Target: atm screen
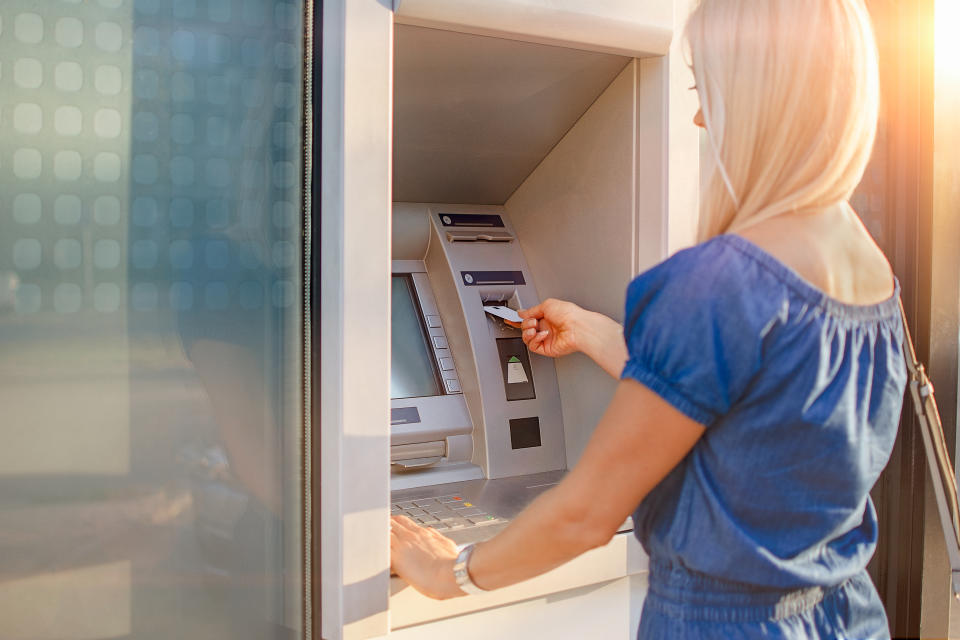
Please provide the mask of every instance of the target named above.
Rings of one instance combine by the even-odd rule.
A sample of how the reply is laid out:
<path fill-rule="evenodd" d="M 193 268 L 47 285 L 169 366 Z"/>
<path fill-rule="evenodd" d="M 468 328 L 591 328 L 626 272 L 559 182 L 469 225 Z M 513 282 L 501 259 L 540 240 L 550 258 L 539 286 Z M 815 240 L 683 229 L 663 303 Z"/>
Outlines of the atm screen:
<path fill-rule="evenodd" d="M 409 277 L 402 275 L 392 275 L 392 356 L 391 379 L 391 399 L 435 396 L 441 395 L 439 384 L 433 358 Z"/>

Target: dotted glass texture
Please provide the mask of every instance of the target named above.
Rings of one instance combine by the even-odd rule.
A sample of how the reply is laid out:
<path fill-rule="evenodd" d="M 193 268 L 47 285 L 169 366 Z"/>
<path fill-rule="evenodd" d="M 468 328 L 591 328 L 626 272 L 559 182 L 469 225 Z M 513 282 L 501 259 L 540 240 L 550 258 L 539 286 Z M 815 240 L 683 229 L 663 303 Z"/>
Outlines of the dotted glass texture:
<path fill-rule="evenodd" d="M 89 636 L 238 638 L 248 630 L 261 639 L 287 637 L 283 626 L 302 599 L 288 568 L 300 528 L 295 518 L 302 500 L 284 479 L 303 465 L 298 456 L 302 294 L 301 203 L 303 0 L 1 0 L 0 9 L 0 344 L 10 366 L 0 366 L 4 422 L 31 426 L 3 457 L 18 466 L 3 473 L 44 479 L 12 503 L 41 499 L 43 518 L 17 520 L 28 545 L 16 559 L 0 556 L 0 570 L 27 577 L 49 570 L 40 560 L 73 548 L 60 570 L 78 572 L 78 587 L 88 591 L 122 579 L 128 591 L 112 603 L 125 624 L 113 627 L 109 616 L 90 616 Z M 126 564 L 123 577 L 98 574 L 115 534 L 123 537 L 124 556 L 149 559 Z M 70 637 L 77 632 L 65 621 L 41 620 L 22 636 Z M 234 465 L 237 432 L 257 465 L 251 485 Z M 36 605 L 48 611 L 60 605 L 52 595 Z M 239 422 L 223 411 L 241 407 Z"/>
<path fill-rule="evenodd" d="M 43 112 L 41 108 L 38 104 L 30 103 L 22 103 L 14 106 L 13 117 L 13 125 L 16 132 L 27 134 L 35 134 L 41 131 L 43 123 Z"/>
<path fill-rule="evenodd" d="M 83 127 L 83 114 L 77 106 L 69 105 L 63 105 L 55 108 L 54 115 L 54 128 L 56 133 L 63 136 L 77 136 L 81 134 Z"/>
<path fill-rule="evenodd" d="M 57 89 L 66 92 L 76 92 L 81 90 L 83 86 L 83 69 L 80 64 L 70 61 L 65 61 L 57 64 L 54 69 L 54 82 Z"/>

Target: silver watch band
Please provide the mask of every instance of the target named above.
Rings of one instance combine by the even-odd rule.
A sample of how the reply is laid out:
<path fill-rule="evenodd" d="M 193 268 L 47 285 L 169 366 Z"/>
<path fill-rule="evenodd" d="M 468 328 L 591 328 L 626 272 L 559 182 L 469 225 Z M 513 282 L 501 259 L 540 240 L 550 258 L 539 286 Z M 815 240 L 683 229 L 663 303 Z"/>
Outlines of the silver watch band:
<path fill-rule="evenodd" d="M 484 593 L 486 590 L 479 587 L 473 582 L 470 576 L 468 568 L 469 561 L 475 548 L 475 544 L 466 544 L 460 551 L 456 559 L 453 570 L 456 583 L 461 590 L 468 594 L 473 595 Z"/>

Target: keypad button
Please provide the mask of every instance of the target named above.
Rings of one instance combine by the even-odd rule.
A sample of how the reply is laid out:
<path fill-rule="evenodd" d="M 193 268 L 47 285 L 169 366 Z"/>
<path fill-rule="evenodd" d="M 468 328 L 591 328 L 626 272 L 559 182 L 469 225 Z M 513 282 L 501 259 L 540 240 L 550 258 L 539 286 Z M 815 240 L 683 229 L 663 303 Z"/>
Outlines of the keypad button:
<path fill-rule="evenodd" d="M 446 388 L 449 393 L 457 393 L 461 392 L 461 389 L 459 381 L 454 379 L 448 379 L 444 381 Z"/>
<path fill-rule="evenodd" d="M 440 358 L 440 364 L 441 370 L 447 371 L 450 370 L 454 370 L 454 363 L 452 358 Z"/>
<path fill-rule="evenodd" d="M 434 348 L 441 349 L 448 349 L 448 344 L 446 338 L 442 336 L 437 336 L 433 337 Z"/>
<path fill-rule="evenodd" d="M 506 520 L 487 513 L 482 508 L 460 494 L 450 494 L 445 496 L 421 498 L 391 504 L 391 514 L 396 515 L 403 515 L 411 518 L 421 526 L 433 528 L 444 532 L 460 530 L 506 522 Z"/>

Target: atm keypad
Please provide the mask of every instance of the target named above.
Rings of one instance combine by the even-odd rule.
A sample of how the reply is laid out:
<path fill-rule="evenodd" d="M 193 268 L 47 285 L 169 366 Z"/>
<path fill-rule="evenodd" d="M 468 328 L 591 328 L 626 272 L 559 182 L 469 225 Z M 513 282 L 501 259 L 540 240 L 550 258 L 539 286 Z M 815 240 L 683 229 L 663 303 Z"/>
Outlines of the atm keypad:
<path fill-rule="evenodd" d="M 485 512 L 480 508 L 465 500 L 461 496 L 452 495 L 433 498 L 419 499 L 393 504 L 391 510 L 391 515 L 406 515 L 423 526 L 434 528 L 440 531 L 450 531 L 502 523 L 506 521 Z"/>

